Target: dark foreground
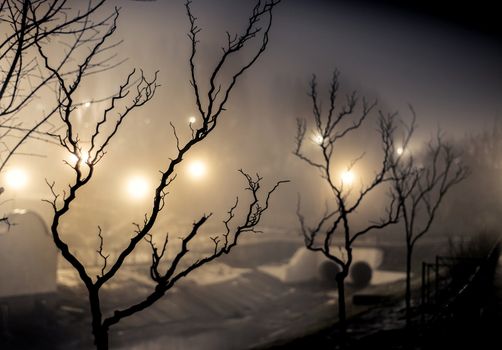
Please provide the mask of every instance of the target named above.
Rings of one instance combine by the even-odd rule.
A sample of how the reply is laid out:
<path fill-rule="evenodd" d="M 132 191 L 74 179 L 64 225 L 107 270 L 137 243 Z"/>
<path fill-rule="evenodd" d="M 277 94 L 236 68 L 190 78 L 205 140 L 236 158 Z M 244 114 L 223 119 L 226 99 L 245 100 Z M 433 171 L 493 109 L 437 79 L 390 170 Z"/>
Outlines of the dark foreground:
<path fill-rule="evenodd" d="M 336 310 L 336 292 L 316 283 L 286 284 L 257 268 L 230 268 L 223 264 L 216 264 L 199 276 L 195 275 L 170 291 L 169 296 L 143 312 L 119 324 L 111 333 L 112 348 L 124 350 L 157 349 L 183 350 L 202 349 L 206 350 L 261 349 L 485 349 L 500 349 L 498 332 L 502 331 L 502 266 L 497 256 L 466 288 L 461 288 L 461 297 L 445 298 L 441 295 L 432 298 L 435 302 L 419 308 L 420 292 L 420 278 L 414 280 L 415 306 L 411 326 L 406 327 L 402 300 L 403 280 L 390 283 L 380 276 L 385 283 L 372 285 L 360 291 L 352 290 L 350 296 L 383 296 L 381 300 L 349 303 L 348 313 L 350 317 L 348 335 L 344 338 L 335 330 Z M 70 272 L 61 275 L 60 291 L 54 299 L 35 303 L 24 317 L 2 311 L 2 315 L 8 315 L 0 320 L 0 349 L 55 349 L 76 350 L 93 348 L 89 327 L 90 322 L 85 291 L 78 283 L 78 279 Z M 111 311 L 119 305 L 131 303 L 134 297 L 149 290 L 151 282 L 132 266 L 117 279 L 116 285 L 103 292 Z M 461 273 L 469 277 L 471 273 L 461 265 Z"/>
<path fill-rule="evenodd" d="M 388 302 L 370 309 L 350 319 L 347 336 L 344 341 L 340 333 L 334 327 L 297 340 L 268 347 L 268 349 L 344 349 L 348 350 L 357 349 L 408 349 L 412 350 L 427 349 L 502 349 L 500 335 L 502 328 L 502 259 L 498 259 L 494 265 L 495 269 L 488 267 L 479 281 L 474 281 L 473 286 L 468 286 L 461 291 L 460 296 L 441 303 L 428 310 L 420 310 L 417 306 L 413 311 L 413 316 L 408 327 L 406 325 L 404 302 L 396 300 Z M 420 299 L 420 292 L 416 297 L 416 304 Z"/>

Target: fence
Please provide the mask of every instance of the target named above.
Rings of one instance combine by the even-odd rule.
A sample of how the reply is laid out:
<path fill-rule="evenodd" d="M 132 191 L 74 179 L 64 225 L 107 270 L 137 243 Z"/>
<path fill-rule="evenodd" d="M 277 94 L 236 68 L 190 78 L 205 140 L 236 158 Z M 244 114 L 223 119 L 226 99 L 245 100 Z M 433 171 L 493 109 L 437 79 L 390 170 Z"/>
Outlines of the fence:
<path fill-rule="evenodd" d="M 455 257 L 437 256 L 434 263 L 423 262 L 422 269 L 421 306 L 420 304 L 421 318 L 423 323 L 446 317 L 477 317 L 484 301 L 483 294 L 490 286 L 493 280 L 494 273 L 500 254 L 500 239 L 493 246 L 486 257 L 482 258 L 476 257 Z"/>

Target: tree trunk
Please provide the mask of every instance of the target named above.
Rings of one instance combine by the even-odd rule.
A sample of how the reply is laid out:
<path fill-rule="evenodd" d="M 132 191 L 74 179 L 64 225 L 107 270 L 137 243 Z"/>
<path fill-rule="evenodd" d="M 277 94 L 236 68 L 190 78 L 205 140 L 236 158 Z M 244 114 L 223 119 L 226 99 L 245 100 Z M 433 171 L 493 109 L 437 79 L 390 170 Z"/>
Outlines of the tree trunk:
<path fill-rule="evenodd" d="M 93 327 L 94 343 L 96 347 L 97 350 L 108 350 L 108 329 L 107 329 L 102 326 L 96 329 Z"/>
<path fill-rule="evenodd" d="M 339 298 L 338 299 L 339 326 L 342 336 L 345 336 L 347 328 L 346 319 L 346 313 L 345 292 L 345 288 L 344 281 L 347 274 L 340 272 L 336 277 L 338 293 Z"/>
<path fill-rule="evenodd" d="M 405 293 L 406 315 L 406 324 L 409 325 L 411 320 L 411 280 L 412 258 L 412 252 L 413 246 L 409 245 L 407 245 L 406 258 L 406 289 Z"/>
<path fill-rule="evenodd" d="M 89 297 L 91 309 L 92 321 L 92 330 L 94 338 L 94 343 L 97 350 L 108 350 L 108 328 L 102 325 L 102 315 L 100 307 L 99 292 L 98 290 L 89 290 Z"/>

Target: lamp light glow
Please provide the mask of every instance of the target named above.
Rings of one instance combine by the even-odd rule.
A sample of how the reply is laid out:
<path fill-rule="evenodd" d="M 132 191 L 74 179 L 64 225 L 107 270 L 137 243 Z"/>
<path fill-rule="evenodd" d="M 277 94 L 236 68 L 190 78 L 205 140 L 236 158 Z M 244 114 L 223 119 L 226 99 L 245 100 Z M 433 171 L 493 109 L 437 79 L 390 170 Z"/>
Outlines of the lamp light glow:
<path fill-rule="evenodd" d="M 6 171 L 5 175 L 5 179 L 7 187 L 17 190 L 24 188 L 27 185 L 28 181 L 28 177 L 27 173 L 23 170 L 18 168 L 14 168 L 7 171 Z"/>
<path fill-rule="evenodd" d="M 127 184 L 127 192 L 131 198 L 138 200 L 141 199 L 145 198 L 149 192 L 150 188 L 148 181 L 144 178 L 139 176 L 135 176 L 135 177 L 130 178 Z"/>
<path fill-rule="evenodd" d="M 348 185 L 348 186 L 352 185 L 355 179 L 355 174 L 350 170 L 346 170 L 342 172 L 341 176 L 341 180 L 343 185 Z"/>
<path fill-rule="evenodd" d="M 198 180 L 202 178 L 206 175 L 207 171 L 207 169 L 205 163 L 199 160 L 191 162 L 188 167 L 188 171 L 190 175 L 193 179 Z"/>

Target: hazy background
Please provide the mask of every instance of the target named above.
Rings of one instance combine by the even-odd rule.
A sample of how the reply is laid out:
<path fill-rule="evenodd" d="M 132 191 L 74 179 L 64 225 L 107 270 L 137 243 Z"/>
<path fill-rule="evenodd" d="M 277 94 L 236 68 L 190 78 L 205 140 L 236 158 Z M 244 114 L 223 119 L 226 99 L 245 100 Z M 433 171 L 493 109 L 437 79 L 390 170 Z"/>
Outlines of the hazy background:
<path fill-rule="evenodd" d="M 308 84 L 313 73 L 318 74 L 320 93 L 327 92 L 329 79 L 335 67 L 340 70 L 342 94 L 357 88 L 360 94 L 379 101 L 379 109 L 385 112 L 398 111 L 404 119 L 410 118 L 409 103 L 418 114 L 417 148 L 440 127 L 448 137 L 462 145 L 472 135 L 477 135 L 494 126 L 502 114 L 502 42 L 493 7 L 483 2 L 476 2 L 476 7 L 463 8 L 418 1 L 402 5 L 397 1 L 313 1 L 285 0 L 275 11 L 269 47 L 257 63 L 239 81 L 217 129 L 205 142 L 196 146 L 178 170 L 179 175 L 171 190 L 166 207 L 157 226 L 157 231 L 180 234 L 204 213 L 214 212 L 208 230 L 221 230 L 221 221 L 237 195 L 245 197 L 244 182 L 237 169 L 261 173 L 268 187 L 281 178 L 292 180 L 274 196 L 263 226 L 273 232 L 280 230 L 297 234 L 296 211 L 297 194 L 301 194 L 306 216 L 320 214 L 329 196 L 316 173 L 292 155 L 297 118 L 311 118 Z M 83 191 L 65 222 L 67 234 L 94 245 L 98 223 L 109 236 L 130 237 L 133 221 L 141 220 L 150 207 L 151 199 L 131 200 L 124 191 L 129 176 L 144 176 L 150 183 L 152 189 L 176 148 L 169 121 L 176 125 L 181 137 L 189 136 L 188 118 L 195 114 L 194 99 L 189 83 L 188 59 L 190 43 L 186 34 L 189 27 L 183 1 L 124 1 L 109 4 L 121 6 L 121 13 L 115 39 L 125 41 L 116 51 L 128 60 L 116 69 L 87 79 L 80 92 L 81 101 L 97 99 L 111 95 L 133 67 L 142 68 L 148 76 L 159 70 L 160 87 L 155 98 L 130 116 L 97 170 L 95 181 Z M 254 1 L 193 1 L 193 11 L 201 28 L 197 65 L 200 84 L 204 86 L 226 39 L 225 31 L 238 32 L 243 26 Z M 43 157 L 17 157 L 10 166 L 23 168 L 30 173 L 29 186 L 18 193 L 7 189 L 6 196 L 14 199 L 4 205 L 8 208 L 33 207 L 49 220 L 51 211 L 39 199 L 50 197 L 44 178 L 56 180 L 60 189 L 64 188 L 70 173 L 63 164 L 64 155 L 57 147 L 33 142 L 23 148 L 27 153 L 35 151 Z M 465 213 L 475 216 L 480 228 L 495 222 L 500 205 L 497 194 L 501 193 L 499 172 L 490 163 L 481 173 L 477 168 L 464 189 L 452 196 Z M 380 159 L 375 114 L 362 128 L 345 140 L 337 155 L 340 171 L 363 152 L 368 152 L 355 169 L 359 181 L 372 174 Z M 88 133 L 102 106 L 95 104 L 81 112 L 79 128 Z M 383 198 L 375 195 L 361 211 L 362 221 L 381 211 Z M 194 160 L 204 161 L 208 175 L 195 181 L 187 172 L 187 166 Z M 445 213 L 458 213 L 446 205 Z M 479 207 L 473 206 L 473 198 L 479 202 Z M 445 221 L 434 229 L 443 229 Z M 489 206 L 480 197 L 492 202 Z"/>

